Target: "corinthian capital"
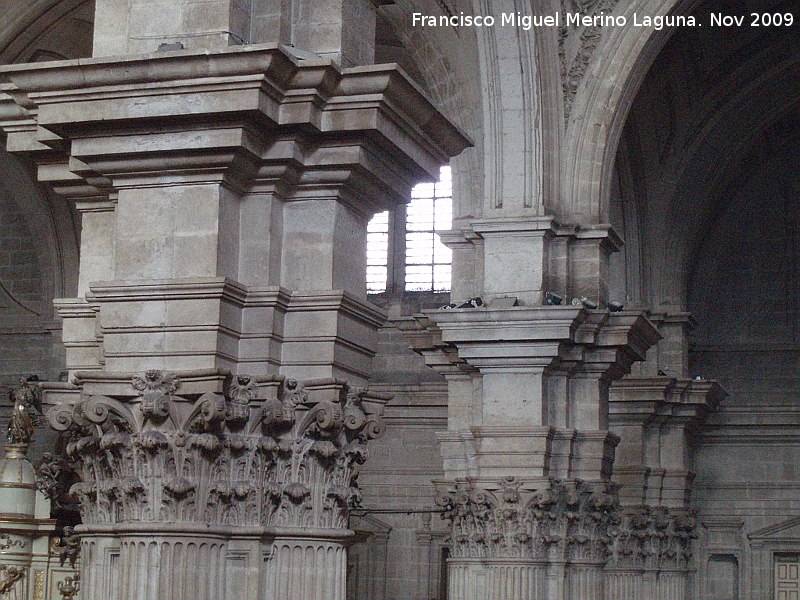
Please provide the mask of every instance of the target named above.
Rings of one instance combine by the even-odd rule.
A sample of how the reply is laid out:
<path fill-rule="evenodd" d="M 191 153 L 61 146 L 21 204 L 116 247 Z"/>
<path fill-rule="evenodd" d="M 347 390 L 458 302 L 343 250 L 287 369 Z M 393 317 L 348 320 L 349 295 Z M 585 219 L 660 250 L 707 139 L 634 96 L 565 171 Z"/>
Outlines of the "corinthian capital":
<path fill-rule="evenodd" d="M 611 533 L 613 539 L 608 567 L 622 569 L 628 568 L 679 569 L 687 568 L 692 555 L 692 541 L 698 537 L 695 531 L 697 523 L 693 511 L 686 509 L 672 509 L 664 507 L 647 507 L 640 509 L 629 509 L 624 512 L 616 526 L 612 528 Z"/>
<path fill-rule="evenodd" d="M 275 377 L 259 379 L 240 374 L 227 384 L 225 394 L 214 393 L 176 395 L 182 384 L 175 374 L 150 371 L 132 379 L 129 397 L 85 396 L 73 406 L 56 406 L 47 415 L 52 427 L 68 436 L 67 457 L 77 464 L 81 480 L 71 490 L 80 498 L 83 523 L 162 522 L 195 522 L 237 526 L 297 526 L 327 528 L 345 528 L 349 508 L 360 500 L 356 482 L 358 465 L 367 459 L 366 443 L 383 433 L 381 414 L 388 399 L 365 390 L 350 390 L 344 381 L 331 379 L 302 382 Z"/>
<path fill-rule="evenodd" d="M 578 480 L 550 480 L 525 485 L 513 478 L 507 478 L 495 484 L 484 485 L 480 488 L 465 484 L 457 485 L 438 497 L 437 504 L 444 509 L 444 516 L 452 522 L 452 555 L 456 558 L 522 558 L 537 559 L 558 558 L 565 560 L 581 559 L 602 562 L 606 560 L 612 543 L 611 532 L 619 518 L 616 491 L 609 483 L 589 483 Z"/>

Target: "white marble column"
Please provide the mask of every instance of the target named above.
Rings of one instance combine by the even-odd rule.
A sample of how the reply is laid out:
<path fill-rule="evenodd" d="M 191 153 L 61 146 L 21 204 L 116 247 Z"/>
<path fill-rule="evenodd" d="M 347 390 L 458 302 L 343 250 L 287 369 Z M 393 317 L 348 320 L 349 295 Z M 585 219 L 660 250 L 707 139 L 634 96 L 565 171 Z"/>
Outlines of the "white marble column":
<path fill-rule="evenodd" d="M 24 380 L 11 390 L 12 407 L 7 431 L 3 432 L 6 442 L 0 462 L 0 596 L 5 600 L 29 600 L 42 590 L 43 580 L 48 570 L 50 538 L 56 527 L 54 521 L 50 519 L 50 503 L 44 495 L 37 490 L 36 472 L 27 455 L 38 420 L 38 409 L 41 399 L 41 391 L 38 384 L 28 380 Z"/>

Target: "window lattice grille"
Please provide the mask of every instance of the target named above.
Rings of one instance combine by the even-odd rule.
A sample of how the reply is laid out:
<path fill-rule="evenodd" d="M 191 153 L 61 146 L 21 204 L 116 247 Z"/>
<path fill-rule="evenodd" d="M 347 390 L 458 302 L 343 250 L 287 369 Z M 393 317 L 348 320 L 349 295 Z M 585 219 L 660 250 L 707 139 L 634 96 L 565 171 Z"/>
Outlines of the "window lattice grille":
<path fill-rule="evenodd" d="M 452 183 L 450 167 L 442 167 L 439 182 L 417 185 L 412 191 L 412 199 L 407 208 L 406 233 L 406 263 L 405 290 L 410 291 L 449 291 L 451 284 L 452 251 L 441 242 L 437 233 L 451 229 L 452 217 Z"/>

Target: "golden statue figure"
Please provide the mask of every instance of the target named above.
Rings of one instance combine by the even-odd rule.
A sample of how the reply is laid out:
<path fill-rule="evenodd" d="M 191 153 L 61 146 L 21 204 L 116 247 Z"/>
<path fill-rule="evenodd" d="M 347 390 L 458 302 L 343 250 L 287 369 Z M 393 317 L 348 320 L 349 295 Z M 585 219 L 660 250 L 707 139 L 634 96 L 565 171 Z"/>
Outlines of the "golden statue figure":
<path fill-rule="evenodd" d="M 9 394 L 13 407 L 6 435 L 7 442 L 14 444 L 29 444 L 33 436 L 34 428 L 38 423 L 41 406 L 41 391 L 37 383 L 38 377 L 32 376 L 25 379 L 20 379 L 20 385 L 12 389 Z"/>

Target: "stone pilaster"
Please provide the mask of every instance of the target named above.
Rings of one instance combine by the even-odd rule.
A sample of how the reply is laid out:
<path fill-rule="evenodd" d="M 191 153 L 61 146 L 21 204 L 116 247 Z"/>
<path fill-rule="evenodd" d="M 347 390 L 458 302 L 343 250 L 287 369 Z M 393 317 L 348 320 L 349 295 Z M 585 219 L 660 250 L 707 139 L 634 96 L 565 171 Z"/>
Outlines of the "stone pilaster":
<path fill-rule="evenodd" d="M 616 493 L 609 481 L 617 437 L 608 431 L 608 390 L 611 382 L 625 374 L 659 337 L 653 326 L 639 313 L 593 310 L 580 306 L 489 308 L 431 310 L 417 317 L 417 329 L 407 331 L 413 347 L 448 381 L 449 407 L 448 431 L 440 434 L 446 479 L 438 484 L 449 494 L 440 501 L 454 522 L 450 564 L 451 600 L 545 597 L 560 599 L 603 598 L 604 568 L 609 541 L 607 533 L 615 518 Z"/>
<path fill-rule="evenodd" d="M 686 378 L 686 334 L 692 322 L 688 314 L 656 315 L 655 320 L 665 337 L 651 351 L 647 362 L 637 368 L 637 372 L 614 383 L 610 390 L 609 427 L 620 439 L 614 469 L 614 481 L 621 485 L 620 498 L 623 509 L 623 524 L 615 541 L 614 554 L 606 573 L 606 586 L 609 592 L 608 598 L 656 600 L 667 597 L 681 599 L 687 597 L 692 572 L 691 547 L 696 525 L 691 506 L 692 480 L 690 435 L 725 398 L 726 393 L 716 381 Z"/>
<path fill-rule="evenodd" d="M 572 306 L 566 307 L 531 307 L 432 310 L 417 318 L 418 330 L 407 332 L 415 349 L 426 358 L 426 363 L 449 379 L 451 417 L 449 431 L 443 438 L 443 454 L 449 441 L 472 445 L 470 465 L 463 473 L 450 475 L 460 477 L 495 476 L 580 478 L 597 481 L 609 478 L 616 438 L 607 431 L 608 386 L 612 380 L 621 377 L 658 337 L 653 327 L 639 313 L 614 313 Z"/>
<path fill-rule="evenodd" d="M 659 376 L 655 377 L 627 377 L 613 384 L 610 395 L 610 429 L 621 438 L 615 468 L 615 480 L 623 485 L 622 500 L 628 506 L 647 505 L 686 508 L 690 500 L 692 475 L 690 460 L 689 437 L 727 394 L 717 382 Z"/>
<path fill-rule="evenodd" d="M 536 306 L 544 304 L 547 292 L 558 294 L 568 303 L 574 298 L 584 298 L 601 307 L 614 298 L 608 298 L 608 272 L 610 255 L 622 247 L 623 241 L 610 225 L 579 226 L 557 221 L 553 216 L 539 215 L 532 209 L 516 217 L 501 217 L 470 220 L 466 227 L 443 234 L 442 240 L 454 251 L 454 298 L 461 300 L 463 295 L 462 289 L 471 290 L 472 295 L 481 295 L 488 304 L 498 298 L 514 297 L 521 305 Z"/>

